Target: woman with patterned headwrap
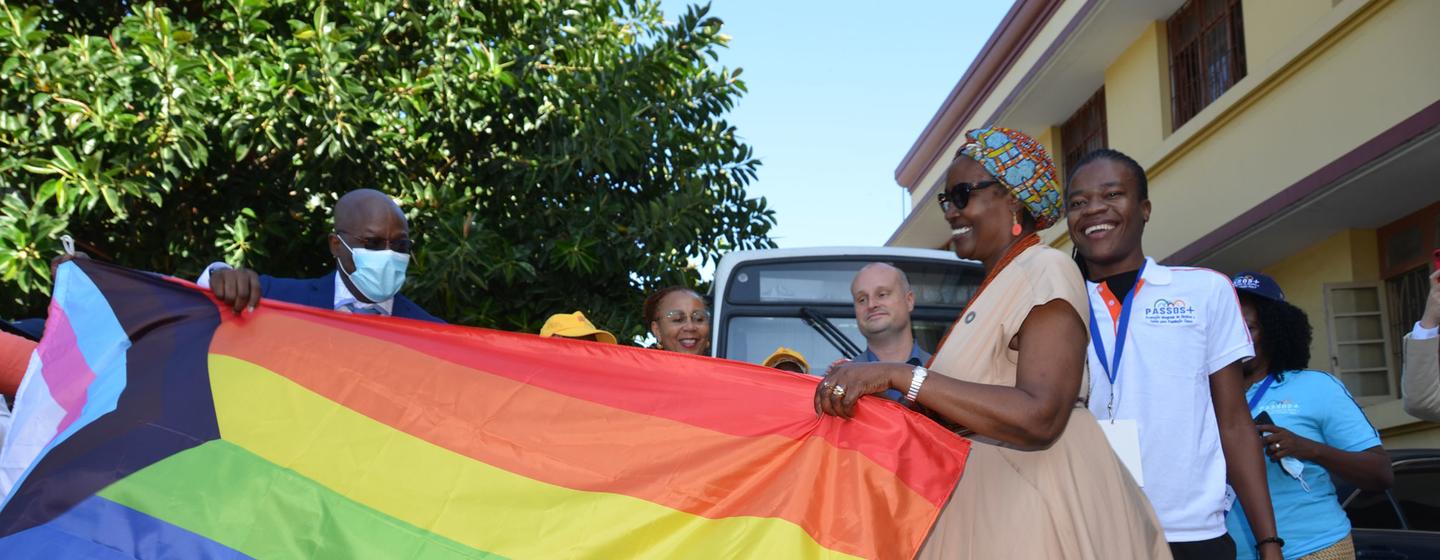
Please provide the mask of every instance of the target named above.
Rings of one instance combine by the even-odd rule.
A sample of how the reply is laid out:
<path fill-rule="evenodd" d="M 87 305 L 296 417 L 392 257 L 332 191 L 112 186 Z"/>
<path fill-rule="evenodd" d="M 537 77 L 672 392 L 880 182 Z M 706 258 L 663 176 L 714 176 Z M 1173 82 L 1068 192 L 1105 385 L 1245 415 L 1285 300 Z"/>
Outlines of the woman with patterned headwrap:
<path fill-rule="evenodd" d="M 1053 162 L 1037 142 L 1016 130 L 994 128 L 969 131 L 966 144 L 947 170 L 947 186 L 938 199 L 952 230 L 951 245 L 958 256 L 983 262 L 987 277 L 926 368 L 894 363 L 844 363 L 833 366 L 815 396 L 817 412 L 849 417 L 859 396 L 895 389 L 974 441 L 963 476 L 919 556 L 926 558 L 1171 558 L 1163 533 L 1144 494 L 1113 451 L 1086 403 L 1087 298 L 1079 271 L 1069 256 L 1039 243 L 1037 233 L 1060 220 L 1060 199 Z"/>

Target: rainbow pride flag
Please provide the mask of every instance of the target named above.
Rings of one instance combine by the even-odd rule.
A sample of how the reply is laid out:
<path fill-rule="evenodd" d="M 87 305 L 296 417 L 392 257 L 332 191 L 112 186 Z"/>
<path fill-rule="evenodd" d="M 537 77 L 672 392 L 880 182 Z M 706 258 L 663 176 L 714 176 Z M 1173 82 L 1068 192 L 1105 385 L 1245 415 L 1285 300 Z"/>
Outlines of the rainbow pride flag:
<path fill-rule="evenodd" d="M 10 488 L 0 513 L 0 554 L 7 558 L 724 558 L 913 557 L 962 473 L 968 443 L 892 402 L 867 398 L 852 421 L 814 415 L 811 402 L 816 379 L 740 363 L 642 349 L 318 310 L 269 301 L 242 317 L 221 309 L 208 293 L 182 281 L 85 260 L 61 265 L 46 331 L 19 394 L 15 422 L 0 457 L 0 484 Z"/>

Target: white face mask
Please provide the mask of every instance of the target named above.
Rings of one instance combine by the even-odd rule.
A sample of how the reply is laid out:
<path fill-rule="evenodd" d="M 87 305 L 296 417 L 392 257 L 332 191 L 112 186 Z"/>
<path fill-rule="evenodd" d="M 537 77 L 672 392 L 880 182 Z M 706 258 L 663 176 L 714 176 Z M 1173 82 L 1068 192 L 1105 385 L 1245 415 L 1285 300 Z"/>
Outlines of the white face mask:
<path fill-rule="evenodd" d="M 1289 475 L 1299 481 L 1302 487 L 1307 492 L 1311 492 L 1307 482 L 1303 479 L 1302 475 L 1304 468 L 1304 463 L 1300 460 L 1292 456 L 1288 456 L 1280 459 L 1281 468 Z"/>
<path fill-rule="evenodd" d="M 391 299 L 399 292 L 405 281 L 410 255 L 387 249 L 379 251 L 352 248 L 337 234 L 337 238 L 351 253 L 355 268 L 355 273 L 347 273 L 341 263 L 340 270 L 363 296 L 373 302 L 381 302 Z"/>

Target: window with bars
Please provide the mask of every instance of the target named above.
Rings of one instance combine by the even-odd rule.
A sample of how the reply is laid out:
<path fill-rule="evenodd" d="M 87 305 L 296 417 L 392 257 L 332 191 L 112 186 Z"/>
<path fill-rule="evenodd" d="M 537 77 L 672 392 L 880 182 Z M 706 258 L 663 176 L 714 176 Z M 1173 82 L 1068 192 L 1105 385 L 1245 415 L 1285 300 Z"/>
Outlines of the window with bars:
<path fill-rule="evenodd" d="M 1062 157 L 1062 164 L 1067 175 L 1074 163 L 1090 152 L 1108 146 L 1106 115 L 1104 88 L 1102 87 L 1071 116 L 1063 123 L 1060 129 Z"/>
<path fill-rule="evenodd" d="M 1246 69 L 1241 0 L 1188 0 L 1167 22 L 1171 83 L 1172 127 L 1177 129 L 1246 75 Z"/>
<path fill-rule="evenodd" d="M 1440 247 L 1440 203 L 1436 203 L 1377 229 L 1377 237 L 1379 242 L 1380 276 L 1385 282 L 1390 321 L 1388 326 L 1393 340 L 1403 340 L 1420 318 L 1429 292 L 1429 276 L 1432 271 L 1431 252 Z M 1403 344 L 1394 344 L 1391 350 L 1393 363 L 1403 363 Z"/>
<path fill-rule="evenodd" d="M 1429 282 L 1430 266 L 1420 266 L 1386 280 L 1387 301 L 1389 308 L 1390 322 L 1389 326 L 1393 340 L 1400 341 L 1411 332 L 1415 323 L 1420 320 L 1429 292 Z M 1403 344 L 1396 343 L 1391 350 L 1393 363 L 1403 364 Z"/>

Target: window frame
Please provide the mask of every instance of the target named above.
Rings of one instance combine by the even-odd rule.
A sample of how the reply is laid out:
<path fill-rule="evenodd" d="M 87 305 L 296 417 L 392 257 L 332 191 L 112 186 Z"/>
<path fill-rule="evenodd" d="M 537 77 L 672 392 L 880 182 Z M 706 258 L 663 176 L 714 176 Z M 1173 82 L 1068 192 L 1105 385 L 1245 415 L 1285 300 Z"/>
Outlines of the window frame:
<path fill-rule="evenodd" d="M 1171 131 L 1178 129 L 1225 93 L 1247 75 L 1247 65 L 1245 51 L 1243 10 L 1241 0 L 1189 0 L 1165 21 L 1170 79 Z M 1219 53 L 1206 53 L 1204 38 L 1221 25 L 1226 27 L 1224 57 L 1225 69 L 1221 76 L 1211 75 L 1216 70 L 1210 67 Z M 1213 3 L 1223 3 L 1224 7 L 1206 19 L 1205 8 Z M 1183 70 L 1193 57 L 1193 75 Z M 1193 24 L 1193 33 L 1184 34 L 1182 27 Z M 1224 84 L 1214 80 L 1218 77 L 1223 78 Z"/>
<path fill-rule="evenodd" d="M 1103 85 L 1060 125 L 1060 138 L 1061 164 L 1067 176 L 1075 163 L 1091 151 L 1108 147 L 1108 116 L 1105 101 L 1105 89 Z M 1098 146 L 1090 147 L 1091 141 L 1098 137 Z"/>
<path fill-rule="evenodd" d="M 1362 395 L 1355 391 L 1351 391 L 1353 398 L 1362 408 L 1399 399 L 1397 367 L 1393 351 L 1394 343 L 1390 327 L 1388 303 L 1384 281 L 1369 282 L 1323 283 L 1323 299 L 1332 374 L 1344 384 L 1346 373 L 1377 373 L 1381 367 L 1369 368 L 1343 368 L 1339 356 L 1340 345 L 1382 344 L 1383 368 L 1386 375 L 1386 393 L 1382 395 Z M 1380 339 L 1341 340 L 1337 338 L 1337 319 L 1359 317 L 1362 316 L 1376 316 L 1380 322 Z M 1378 310 L 1362 312 L 1348 312 L 1341 316 L 1336 310 L 1334 295 L 1337 291 L 1373 289 L 1376 294 Z"/>
<path fill-rule="evenodd" d="M 1440 249 L 1440 201 L 1376 229 L 1381 278 L 1390 279 L 1410 271 L 1417 267 L 1431 265 L 1431 250 Z M 1398 237 L 1414 230 L 1419 236 L 1420 243 L 1417 253 L 1399 262 L 1389 261 L 1391 242 Z"/>
<path fill-rule="evenodd" d="M 1392 340 L 1399 341 L 1410 332 L 1415 321 L 1419 320 L 1428 292 L 1428 275 L 1434 272 L 1431 255 L 1435 249 L 1440 249 L 1440 202 L 1437 202 L 1376 229 L 1376 247 L 1380 278 L 1386 285 L 1386 304 L 1389 310 L 1389 334 Z M 1397 251 L 1393 243 L 1405 243 L 1408 235 L 1415 235 L 1414 254 L 1400 254 L 1400 260 L 1392 260 Z M 1393 363 L 1403 363 L 1403 345 L 1397 343 L 1392 350 Z"/>

